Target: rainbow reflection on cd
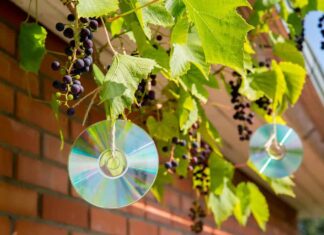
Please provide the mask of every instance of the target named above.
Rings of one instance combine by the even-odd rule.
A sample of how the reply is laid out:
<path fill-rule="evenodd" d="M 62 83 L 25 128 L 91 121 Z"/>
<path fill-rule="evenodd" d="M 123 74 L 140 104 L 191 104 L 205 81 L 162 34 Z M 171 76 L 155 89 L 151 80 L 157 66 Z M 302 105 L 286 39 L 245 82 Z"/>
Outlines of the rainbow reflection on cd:
<path fill-rule="evenodd" d="M 82 198 L 88 202 L 98 207 L 111 209 L 125 207 L 141 199 L 149 190 L 152 186 L 157 175 L 159 162 L 157 149 L 151 137 L 140 127 L 128 121 L 117 120 L 115 123 L 115 144 L 116 148 L 113 155 L 110 145 L 111 141 L 110 135 L 112 126 L 111 121 L 102 121 L 94 124 L 81 133 L 72 147 L 69 157 L 69 165 L 68 167 L 70 179 L 75 189 Z"/>
<path fill-rule="evenodd" d="M 274 135 L 274 126 L 271 124 L 267 124 L 260 127 L 253 135 L 250 142 L 250 161 L 256 168 L 260 173 L 272 178 L 280 178 L 285 177 L 290 175 L 298 169 L 302 161 L 303 157 L 303 149 L 301 140 L 293 129 L 287 126 L 276 124 L 276 136 Z M 275 157 L 267 147 L 272 137 L 274 140 L 275 136 L 277 139 L 278 146 L 280 146 L 283 150 L 283 154 L 279 158 Z"/>

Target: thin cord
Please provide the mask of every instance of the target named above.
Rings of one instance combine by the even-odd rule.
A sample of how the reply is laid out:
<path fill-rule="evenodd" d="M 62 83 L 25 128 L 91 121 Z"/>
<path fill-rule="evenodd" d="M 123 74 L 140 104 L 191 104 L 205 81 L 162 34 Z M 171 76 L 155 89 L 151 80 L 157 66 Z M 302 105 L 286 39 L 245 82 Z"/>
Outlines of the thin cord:
<path fill-rule="evenodd" d="M 111 142 L 110 140 L 110 147 L 112 154 L 113 159 L 115 156 L 115 135 L 116 129 L 115 124 L 115 120 L 112 120 L 111 123 L 110 138 Z"/>

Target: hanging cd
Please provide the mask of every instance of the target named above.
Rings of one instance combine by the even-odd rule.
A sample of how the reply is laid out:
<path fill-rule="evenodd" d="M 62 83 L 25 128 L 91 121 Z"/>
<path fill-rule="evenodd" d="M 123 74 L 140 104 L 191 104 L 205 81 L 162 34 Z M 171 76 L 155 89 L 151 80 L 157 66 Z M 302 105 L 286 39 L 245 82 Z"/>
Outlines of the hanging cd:
<path fill-rule="evenodd" d="M 260 127 L 253 135 L 250 142 L 250 160 L 256 168 L 260 173 L 272 178 L 280 178 L 285 177 L 290 175 L 298 169 L 302 161 L 303 155 L 303 149 L 301 140 L 293 129 L 287 126 L 283 125 L 277 125 L 267 124 Z"/>
<path fill-rule="evenodd" d="M 117 120 L 115 123 L 114 140 L 112 140 L 112 125 L 110 121 L 102 121 L 94 124 L 81 133 L 73 145 L 69 157 L 69 166 L 68 164 L 69 175 L 73 186 L 80 196 L 88 202 L 98 207 L 111 209 L 125 207 L 141 199 L 149 190 L 154 182 L 158 172 L 158 153 L 153 140 L 142 128 L 128 121 Z M 112 147 L 112 142 L 115 142 L 115 148 Z"/>

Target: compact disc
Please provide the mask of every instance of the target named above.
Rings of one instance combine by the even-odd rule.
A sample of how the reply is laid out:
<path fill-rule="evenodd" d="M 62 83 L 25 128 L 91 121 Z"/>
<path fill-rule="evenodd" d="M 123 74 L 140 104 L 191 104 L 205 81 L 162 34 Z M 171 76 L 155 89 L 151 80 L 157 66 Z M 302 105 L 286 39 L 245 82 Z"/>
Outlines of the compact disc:
<path fill-rule="evenodd" d="M 112 122 L 105 120 L 92 125 L 82 132 L 73 145 L 69 157 L 69 163 L 68 167 L 70 179 L 74 188 L 83 199 L 92 204 L 99 207 L 111 209 L 125 207 L 135 202 L 143 197 L 150 189 L 157 175 L 159 162 L 157 149 L 151 137 L 140 127 L 128 121 L 116 120 L 114 128 L 114 136 L 115 148 L 112 147 Z"/>
<path fill-rule="evenodd" d="M 266 124 L 257 129 L 257 130 L 253 135 L 250 142 L 250 160 L 252 163 L 260 173 L 272 178 L 280 178 L 285 177 L 290 175 L 298 169 L 302 161 L 303 157 L 303 149 L 301 140 L 293 129 L 287 126 L 277 124 L 274 128 L 274 124 Z"/>

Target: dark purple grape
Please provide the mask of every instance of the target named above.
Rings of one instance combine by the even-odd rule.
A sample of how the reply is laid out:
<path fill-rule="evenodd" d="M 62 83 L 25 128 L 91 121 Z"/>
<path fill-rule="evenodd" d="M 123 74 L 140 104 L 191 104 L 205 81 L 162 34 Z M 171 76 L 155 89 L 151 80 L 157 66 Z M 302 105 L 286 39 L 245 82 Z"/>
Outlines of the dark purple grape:
<path fill-rule="evenodd" d="M 172 139 L 172 143 L 175 144 L 177 144 L 179 140 L 178 137 L 173 137 Z"/>
<path fill-rule="evenodd" d="M 163 152 L 168 152 L 169 150 L 168 146 L 163 146 L 162 149 Z"/>
<path fill-rule="evenodd" d="M 154 100 L 155 98 L 155 92 L 152 90 L 151 89 L 148 93 L 148 97 L 150 100 Z"/>
<path fill-rule="evenodd" d="M 64 24 L 59 22 L 59 23 L 56 24 L 56 30 L 60 32 L 64 30 L 65 26 Z"/>
<path fill-rule="evenodd" d="M 84 88 L 81 84 L 80 87 L 80 93 L 84 93 Z"/>
<path fill-rule="evenodd" d="M 182 159 L 187 160 L 189 158 L 188 155 L 184 154 L 182 155 Z"/>
<path fill-rule="evenodd" d="M 92 40 L 88 40 L 90 39 L 86 40 L 83 42 L 84 47 L 87 48 L 92 48 L 93 47 L 93 43 Z"/>
<path fill-rule="evenodd" d="M 93 53 L 93 48 L 88 48 L 85 50 L 85 54 L 90 55 L 94 54 Z"/>
<path fill-rule="evenodd" d="M 80 85 L 76 84 L 74 84 L 71 86 L 71 90 L 72 94 L 79 94 L 81 90 Z"/>
<path fill-rule="evenodd" d="M 75 109 L 73 108 L 68 108 L 67 111 L 67 115 L 69 116 L 73 116 L 75 113 Z"/>
<path fill-rule="evenodd" d="M 64 83 L 61 83 L 60 90 L 60 91 L 65 92 L 68 90 L 68 86 Z"/>
<path fill-rule="evenodd" d="M 164 165 L 166 169 L 171 169 L 172 167 L 172 166 L 171 162 L 166 162 Z"/>
<path fill-rule="evenodd" d="M 75 16 L 73 14 L 69 14 L 67 17 L 68 21 L 73 22 L 75 20 Z"/>
<path fill-rule="evenodd" d="M 179 165 L 177 161 L 173 160 L 171 162 L 172 167 L 174 167 L 174 168 L 178 166 Z"/>
<path fill-rule="evenodd" d="M 89 66 L 85 66 L 83 69 L 84 72 L 89 72 L 90 71 L 90 67 Z"/>
<path fill-rule="evenodd" d="M 77 59 L 75 63 L 76 64 L 74 64 L 77 69 L 82 69 L 85 65 L 85 64 L 84 60 L 80 59 Z"/>
<path fill-rule="evenodd" d="M 85 37 L 89 37 L 91 33 L 91 31 L 87 28 L 83 28 L 81 31 L 81 36 L 85 38 Z"/>
<path fill-rule="evenodd" d="M 70 75 L 66 75 L 63 77 L 63 81 L 66 83 L 69 83 L 69 85 L 72 81 L 72 77 Z"/>
<path fill-rule="evenodd" d="M 151 80 L 151 84 L 152 86 L 156 86 L 157 85 L 157 81 L 155 80 Z"/>
<path fill-rule="evenodd" d="M 159 42 L 160 41 L 163 39 L 162 35 L 157 35 L 156 38 Z"/>
<path fill-rule="evenodd" d="M 81 17 L 80 20 L 81 23 L 85 24 L 89 22 L 87 18 Z"/>
<path fill-rule="evenodd" d="M 74 36 L 74 32 L 72 28 L 67 28 L 63 31 L 63 35 L 68 38 L 73 38 Z"/>
<path fill-rule="evenodd" d="M 199 146 L 197 142 L 192 142 L 192 146 L 191 144 L 192 148 L 197 149 Z"/>
<path fill-rule="evenodd" d="M 91 62 L 90 58 L 87 57 L 83 59 L 85 66 L 90 66 L 92 64 L 92 60 Z"/>
<path fill-rule="evenodd" d="M 57 71 L 60 69 L 60 63 L 57 61 L 53 61 L 51 65 L 52 70 Z"/>
<path fill-rule="evenodd" d="M 75 47 L 76 45 L 76 44 L 75 40 L 71 40 L 69 43 L 69 44 L 71 47 Z"/>
<path fill-rule="evenodd" d="M 73 54 L 73 52 L 71 48 L 70 47 L 66 47 L 68 48 L 65 48 L 65 54 L 68 56 L 72 56 Z"/>
<path fill-rule="evenodd" d="M 185 145 L 186 147 L 186 141 L 184 140 L 180 140 L 178 143 L 179 145 L 184 147 Z"/>
<path fill-rule="evenodd" d="M 97 30 L 98 26 L 99 25 L 97 20 L 90 20 L 89 27 L 93 30 Z"/>
<path fill-rule="evenodd" d="M 54 82 L 53 80 L 52 86 L 56 89 L 60 89 L 61 87 L 61 82 L 57 80 L 55 80 Z"/>
<path fill-rule="evenodd" d="M 73 83 L 79 85 L 81 85 L 81 82 L 78 80 L 74 80 Z"/>

